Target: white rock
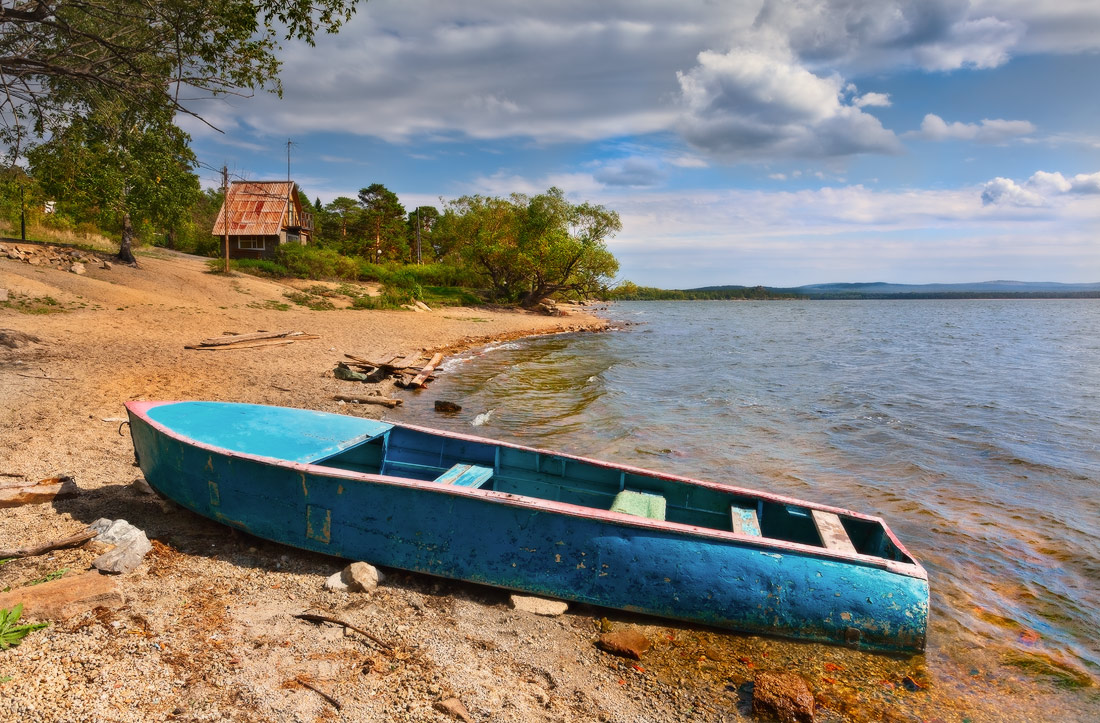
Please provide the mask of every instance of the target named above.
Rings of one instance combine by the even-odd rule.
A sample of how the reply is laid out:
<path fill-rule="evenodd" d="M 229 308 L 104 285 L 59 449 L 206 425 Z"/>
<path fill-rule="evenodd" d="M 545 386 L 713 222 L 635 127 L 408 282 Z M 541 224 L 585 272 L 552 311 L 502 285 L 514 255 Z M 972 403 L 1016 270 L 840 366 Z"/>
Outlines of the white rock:
<path fill-rule="evenodd" d="M 327 590 L 340 592 L 344 592 L 348 591 L 348 585 L 343 579 L 343 570 L 335 573 L 326 579 L 323 586 Z"/>
<path fill-rule="evenodd" d="M 558 616 L 564 614 L 568 609 L 568 603 L 563 601 L 531 596 L 527 596 L 512 594 L 510 600 L 513 608 L 520 611 L 546 616 Z"/>
<path fill-rule="evenodd" d="M 69 271 L 75 274 L 81 275 L 86 273 L 84 263 L 76 262 L 71 265 Z"/>

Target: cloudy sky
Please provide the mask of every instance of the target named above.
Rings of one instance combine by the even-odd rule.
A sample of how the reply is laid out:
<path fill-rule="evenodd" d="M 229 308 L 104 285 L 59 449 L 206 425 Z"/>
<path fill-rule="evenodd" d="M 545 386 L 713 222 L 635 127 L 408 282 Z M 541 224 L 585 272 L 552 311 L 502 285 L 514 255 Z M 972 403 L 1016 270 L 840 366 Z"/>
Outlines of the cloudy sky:
<path fill-rule="evenodd" d="M 536 193 L 558 185 L 574 200 L 601 203 L 620 212 L 624 230 L 608 244 L 622 264 L 620 278 L 671 289 L 718 284 L 794 285 L 830 281 L 950 282 L 1000 280 L 1100 282 L 1100 4 L 1095 0 L 591 0 L 446 2 L 442 0 L 369 0 L 338 36 L 322 37 L 315 48 L 290 43 L 282 50 L 284 97 L 263 94 L 210 104 L 202 111 L 224 134 L 189 123 L 201 162 L 255 180 L 286 177 L 286 140 L 292 139 L 291 174 L 309 196 L 327 202 L 379 181 L 397 193 L 408 208 L 469 194 Z M 203 170 L 205 185 L 217 185 L 216 174 Z"/>

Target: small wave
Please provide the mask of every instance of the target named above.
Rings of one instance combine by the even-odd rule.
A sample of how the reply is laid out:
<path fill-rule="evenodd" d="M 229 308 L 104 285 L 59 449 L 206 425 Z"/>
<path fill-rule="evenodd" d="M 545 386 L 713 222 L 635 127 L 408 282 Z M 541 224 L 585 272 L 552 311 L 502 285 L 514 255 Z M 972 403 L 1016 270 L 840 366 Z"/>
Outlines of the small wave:
<path fill-rule="evenodd" d="M 491 417 L 495 411 L 495 408 L 488 411 L 478 415 L 471 421 L 471 425 L 477 427 L 481 426 L 488 422 Z"/>

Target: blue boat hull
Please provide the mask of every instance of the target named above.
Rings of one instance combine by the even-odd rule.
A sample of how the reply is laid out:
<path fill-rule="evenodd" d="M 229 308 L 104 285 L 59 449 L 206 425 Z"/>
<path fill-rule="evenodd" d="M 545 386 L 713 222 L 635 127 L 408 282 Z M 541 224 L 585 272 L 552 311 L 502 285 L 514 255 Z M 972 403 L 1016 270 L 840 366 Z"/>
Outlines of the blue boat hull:
<path fill-rule="evenodd" d="M 199 514 L 265 539 L 335 556 L 525 592 L 737 630 L 911 653 L 924 648 L 929 586 L 924 575 L 900 574 L 892 569 L 734 539 L 692 533 L 644 520 L 587 515 L 527 497 L 383 478 L 224 450 L 178 435 L 130 409 L 131 429 L 136 455 L 148 483 L 160 493 Z"/>

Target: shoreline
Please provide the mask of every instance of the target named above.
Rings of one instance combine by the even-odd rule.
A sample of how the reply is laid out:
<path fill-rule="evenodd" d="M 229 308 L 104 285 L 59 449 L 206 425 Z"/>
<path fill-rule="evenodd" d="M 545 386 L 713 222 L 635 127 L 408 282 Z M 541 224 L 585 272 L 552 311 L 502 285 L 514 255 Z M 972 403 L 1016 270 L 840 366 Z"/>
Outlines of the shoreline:
<path fill-rule="evenodd" d="M 20 645 L 0 653 L 0 717 L 16 720 L 310 720 L 330 718 L 335 711 L 326 699 L 296 681 L 303 679 L 341 701 L 348 720 L 450 720 L 437 709 L 443 699 L 458 697 L 477 720 L 592 720 L 676 719 L 635 696 L 639 688 L 615 683 L 630 668 L 593 647 L 593 617 L 584 610 L 549 619 L 510 609 L 507 592 L 394 570 L 370 595 L 324 590 L 322 582 L 347 562 L 267 542 L 185 512 L 143 491 L 129 438 L 119 433 L 123 402 L 133 399 L 216 399 L 289 406 L 374 416 L 382 407 L 336 404 L 333 392 L 387 387 L 335 380 L 331 372 L 345 352 L 372 357 L 390 351 L 467 351 L 497 341 L 609 328 L 606 320 L 583 313 L 560 317 L 487 309 L 443 308 L 432 312 L 276 310 L 286 286 L 246 275 L 227 278 L 206 273 L 203 260 L 159 251 L 141 258 L 142 268 L 89 266 L 85 275 L 0 258 L 0 287 L 23 297 L 49 298 L 62 313 L 28 314 L 0 307 L 0 328 L 36 337 L 38 341 L 0 347 L 0 471 L 4 485 L 71 474 L 78 496 L 4 509 L 0 548 L 32 546 L 75 534 L 98 518 L 125 519 L 146 532 L 154 547 L 137 570 L 108 580 L 124 603 L 82 610 L 29 634 Z M 37 579 L 83 575 L 104 545 L 95 542 L 0 564 L 0 587 L 17 591 Z M 298 330 L 322 337 L 283 346 L 214 351 L 184 349 L 205 337 L 262 330 Z M 292 617 L 309 609 L 350 621 L 394 645 L 390 651 L 373 648 L 336 627 L 316 628 Z M 28 608 L 24 621 L 38 617 Z"/>

